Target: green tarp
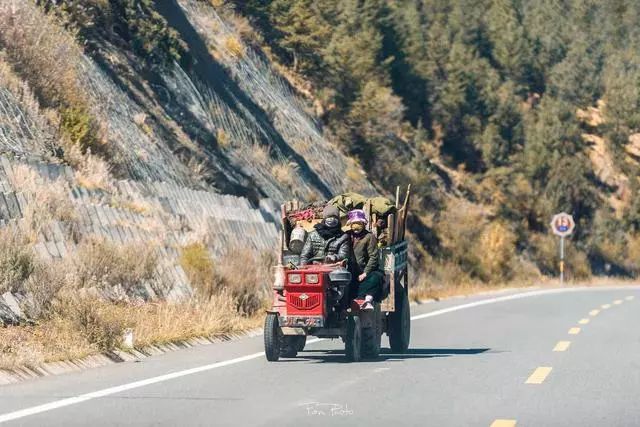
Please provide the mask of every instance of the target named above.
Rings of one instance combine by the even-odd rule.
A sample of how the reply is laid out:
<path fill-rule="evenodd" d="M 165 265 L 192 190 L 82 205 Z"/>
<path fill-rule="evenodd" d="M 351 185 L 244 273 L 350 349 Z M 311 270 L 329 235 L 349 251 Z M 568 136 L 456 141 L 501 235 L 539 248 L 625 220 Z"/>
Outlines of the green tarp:
<path fill-rule="evenodd" d="M 330 200 L 329 203 L 337 207 L 342 216 L 346 216 L 349 211 L 355 209 L 362 209 L 369 200 L 371 201 L 372 213 L 376 213 L 378 217 L 385 216 L 395 211 L 395 205 L 387 198 L 379 196 L 368 199 L 358 193 L 348 192 L 337 196 Z"/>

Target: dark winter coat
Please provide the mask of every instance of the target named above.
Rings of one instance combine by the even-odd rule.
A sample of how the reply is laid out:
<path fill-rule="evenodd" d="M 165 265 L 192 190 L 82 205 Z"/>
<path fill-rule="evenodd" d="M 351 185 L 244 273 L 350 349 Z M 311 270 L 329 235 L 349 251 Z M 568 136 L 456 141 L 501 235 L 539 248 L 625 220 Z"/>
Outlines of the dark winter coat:
<path fill-rule="evenodd" d="M 374 271 L 377 271 L 379 266 L 378 255 L 377 240 L 371 232 L 365 230 L 360 236 L 352 232 L 348 233 L 352 241 L 353 263 L 354 272 L 358 275 L 365 273 L 369 274 Z"/>
<path fill-rule="evenodd" d="M 350 252 L 350 243 L 349 236 L 338 229 L 334 232 L 328 231 L 329 230 L 320 223 L 315 229 L 308 235 L 302 250 L 300 260 L 301 265 L 306 265 L 310 263 L 312 258 L 319 258 L 324 259 L 327 255 L 332 255 L 336 257 L 336 262 L 348 259 Z"/>

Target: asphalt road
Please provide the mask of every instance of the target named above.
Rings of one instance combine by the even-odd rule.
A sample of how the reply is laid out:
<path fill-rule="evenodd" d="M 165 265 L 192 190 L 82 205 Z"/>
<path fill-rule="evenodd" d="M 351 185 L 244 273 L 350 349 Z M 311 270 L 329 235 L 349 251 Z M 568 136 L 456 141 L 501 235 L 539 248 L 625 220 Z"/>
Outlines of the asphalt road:
<path fill-rule="evenodd" d="M 10 425 L 41 426 L 90 426 L 125 425 L 148 426 L 296 426 L 360 425 L 375 426 L 640 426 L 640 287 L 598 288 L 506 293 L 454 299 L 412 307 L 412 336 L 410 353 L 403 355 L 384 353 L 379 360 L 352 364 L 344 363 L 340 341 L 315 341 L 298 358 L 269 363 L 263 358 L 261 337 L 249 338 L 151 357 L 138 363 L 126 363 L 0 387 L 0 421 Z"/>

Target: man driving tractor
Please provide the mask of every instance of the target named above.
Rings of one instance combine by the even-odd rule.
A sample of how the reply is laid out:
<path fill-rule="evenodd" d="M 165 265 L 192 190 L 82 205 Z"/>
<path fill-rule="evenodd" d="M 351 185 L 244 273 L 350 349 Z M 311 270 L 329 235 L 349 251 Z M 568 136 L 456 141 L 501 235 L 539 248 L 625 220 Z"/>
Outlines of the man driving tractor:
<path fill-rule="evenodd" d="M 350 253 L 349 236 L 342 231 L 340 222 L 338 209 L 332 205 L 327 205 L 324 209 L 322 215 L 322 221 L 314 226 L 314 230 L 308 236 L 303 247 L 300 257 L 300 264 L 304 266 L 309 264 L 314 260 L 331 263 L 336 263 L 348 259 Z"/>

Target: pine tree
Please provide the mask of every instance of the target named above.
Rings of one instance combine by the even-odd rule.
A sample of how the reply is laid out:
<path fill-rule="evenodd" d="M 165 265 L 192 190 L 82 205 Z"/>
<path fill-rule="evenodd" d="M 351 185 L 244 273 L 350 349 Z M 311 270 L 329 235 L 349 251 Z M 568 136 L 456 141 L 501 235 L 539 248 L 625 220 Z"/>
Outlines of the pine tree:
<path fill-rule="evenodd" d="M 322 49 L 332 32 L 332 25 L 326 20 L 325 10 L 312 0 L 293 1 L 287 0 L 274 0 L 269 9 L 272 14 L 274 27 L 281 35 L 280 45 L 287 53 L 291 59 L 293 69 L 311 77 L 321 76 L 326 68 L 322 58 Z"/>
<path fill-rule="evenodd" d="M 527 35 L 512 0 L 493 0 L 490 8 L 486 16 L 486 22 L 488 38 L 491 45 L 491 56 L 499 67 L 504 77 L 529 87 L 533 79 L 531 74 L 532 54 Z"/>
<path fill-rule="evenodd" d="M 602 91 L 600 78 L 603 60 L 601 46 L 591 44 L 586 35 L 577 35 L 576 39 L 571 43 L 567 55 L 564 60 L 553 68 L 550 74 L 548 89 L 551 95 L 577 106 L 583 107 L 593 104 L 600 96 Z"/>

